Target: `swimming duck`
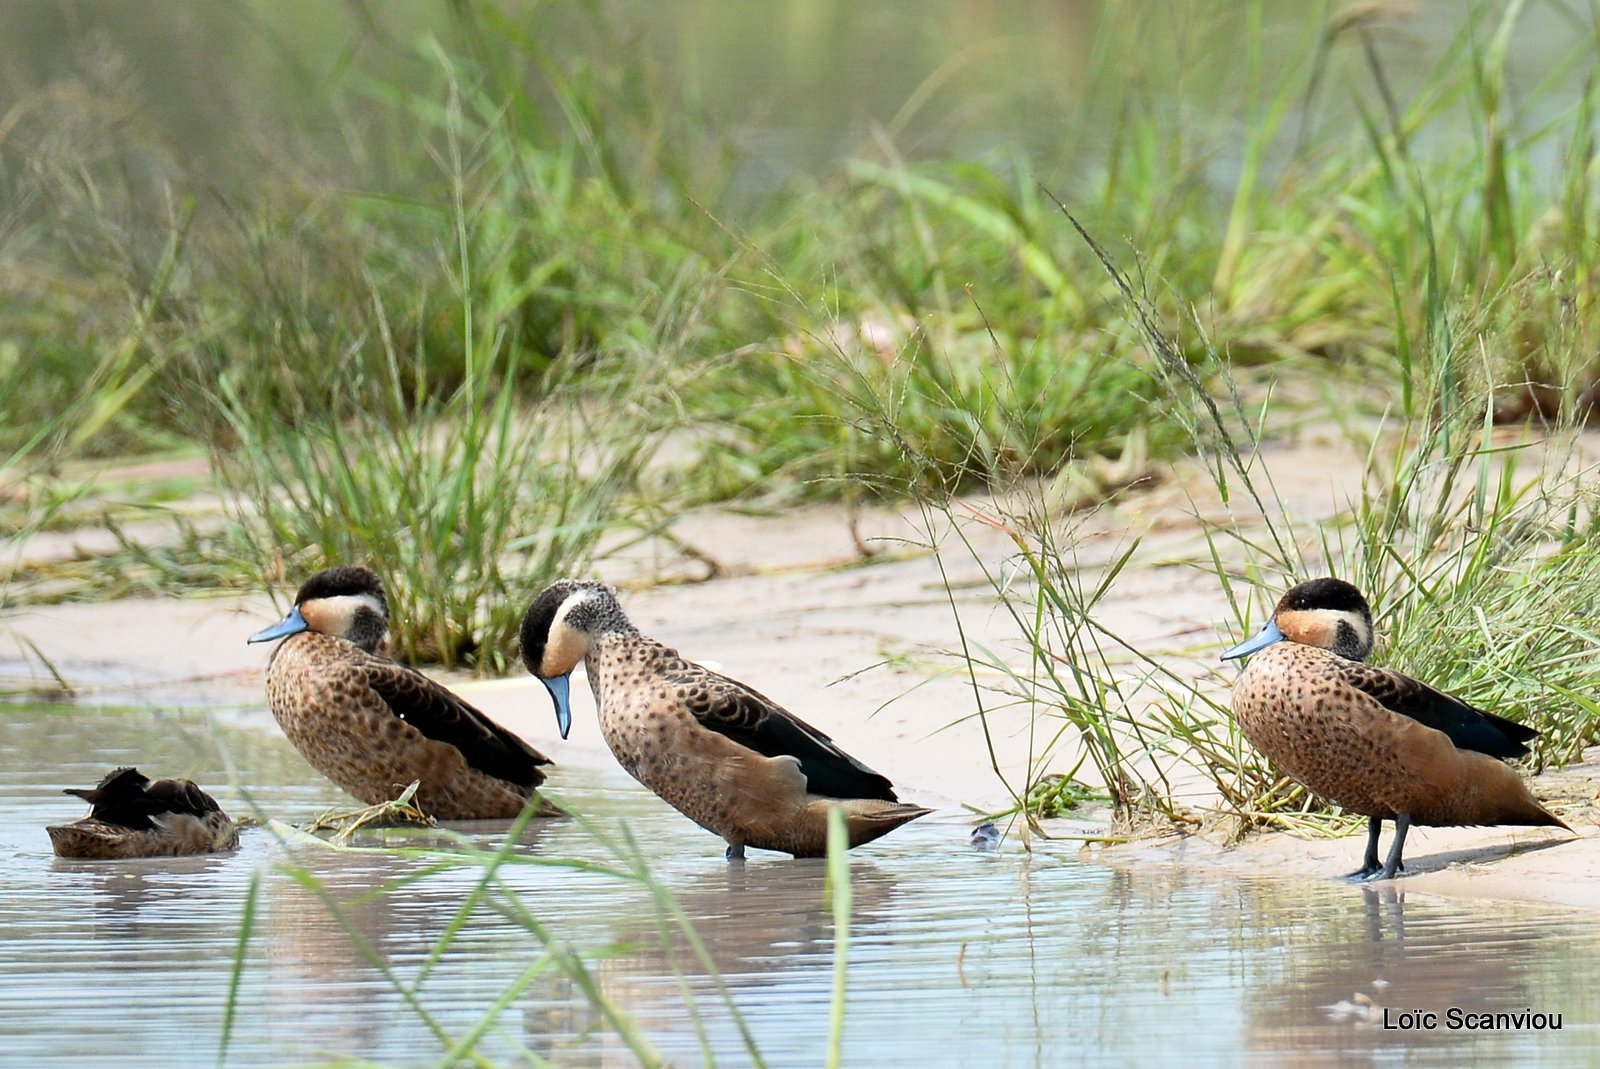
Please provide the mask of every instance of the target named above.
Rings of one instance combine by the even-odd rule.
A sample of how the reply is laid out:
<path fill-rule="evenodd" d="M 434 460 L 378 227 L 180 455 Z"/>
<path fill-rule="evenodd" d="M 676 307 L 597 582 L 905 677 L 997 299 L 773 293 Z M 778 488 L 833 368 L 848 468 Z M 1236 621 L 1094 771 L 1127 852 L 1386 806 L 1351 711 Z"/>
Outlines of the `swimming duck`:
<path fill-rule="evenodd" d="M 133 767 L 118 767 L 91 789 L 68 788 L 63 792 L 91 803 L 91 813 L 75 822 L 46 828 L 56 854 L 62 858 L 97 860 L 201 854 L 229 850 L 238 846 L 237 828 L 213 799 L 190 780 L 151 780 Z"/>
<path fill-rule="evenodd" d="M 274 652 L 267 671 L 268 704 L 286 735 L 311 765 L 368 806 L 393 800 L 411 781 L 421 781 L 414 801 L 425 812 L 444 820 L 516 818 L 546 778 L 541 768 L 551 761 L 440 684 L 378 652 L 389 627 L 387 602 L 380 579 L 366 567 L 340 566 L 317 573 L 303 583 L 285 620 L 248 638 L 251 643 L 285 639 Z M 556 815 L 559 811 L 546 805 L 538 815 Z"/>
<path fill-rule="evenodd" d="M 676 651 L 640 633 L 628 620 L 611 589 L 601 583 L 563 579 L 535 598 L 520 627 L 523 663 L 551 691 L 562 738 L 570 731 L 569 675 L 579 662 L 585 663 L 605 739 L 622 766 L 641 783 L 700 826 L 726 839 L 729 859 L 743 858 L 746 846 L 787 852 L 799 858 L 825 854 L 828 810 L 836 805 L 844 810 L 851 847 L 867 843 L 932 810 L 899 802 L 890 781 L 840 750 L 829 737 L 746 685 L 683 659 Z"/>
<path fill-rule="evenodd" d="M 1471 706 L 1403 674 L 1363 663 L 1374 647 L 1370 606 L 1357 588 L 1336 578 L 1319 578 L 1290 588 L 1258 634 L 1224 653 L 1223 660 L 1254 655 L 1233 687 L 1232 710 L 1249 742 L 1309 790 L 1368 818 L 1368 840 L 1362 867 L 1347 877 L 1356 880 L 1390 879 L 1403 869 L 1402 852 L 1410 826 L 1507 825 L 1568 827 L 1540 805 L 1505 760 L 1526 755 L 1535 730 Z M 1383 820 L 1393 820 L 1396 831 L 1386 860 L 1380 865 L 1377 850 Z"/>

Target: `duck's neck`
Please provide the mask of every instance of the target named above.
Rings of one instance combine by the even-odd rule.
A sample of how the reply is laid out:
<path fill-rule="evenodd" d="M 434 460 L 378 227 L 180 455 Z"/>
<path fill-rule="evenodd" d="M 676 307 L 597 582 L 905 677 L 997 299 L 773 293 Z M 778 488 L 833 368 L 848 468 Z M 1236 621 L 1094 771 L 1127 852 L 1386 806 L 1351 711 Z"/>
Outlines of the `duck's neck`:
<path fill-rule="evenodd" d="M 642 637 L 637 629 L 624 620 L 621 626 L 609 628 L 594 635 L 591 639 L 588 652 L 585 657 L 586 661 L 592 659 L 597 651 L 601 651 L 626 641 L 636 640 Z"/>
<path fill-rule="evenodd" d="M 636 634 L 637 630 L 628 619 L 615 599 L 609 596 L 598 596 L 582 600 L 568 608 L 561 622 L 568 628 L 590 636 L 592 642 L 598 642 L 610 634 Z"/>

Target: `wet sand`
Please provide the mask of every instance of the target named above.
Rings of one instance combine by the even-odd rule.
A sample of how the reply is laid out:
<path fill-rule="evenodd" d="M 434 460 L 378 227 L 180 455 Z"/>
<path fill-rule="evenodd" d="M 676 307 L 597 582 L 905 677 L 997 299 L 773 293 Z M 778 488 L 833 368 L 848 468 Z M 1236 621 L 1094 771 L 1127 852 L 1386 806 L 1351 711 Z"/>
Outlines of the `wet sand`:
<path fill-rule="evenodd" d="M 980 560 L 996 575 L 1014 564 L 1015 548 L 1004 534 L 972 518 L 962 525 L 968 544 L 917 511 L 812 507 L 761 517 L 709 510 L 683 517 L 672 530 L 677 543 L 651 542 L 601 562 L 600 577 L 624 586 L 624 606 L 640 629 L 770 695 L 894 781 L 908 800 L 946 808 L 1005 809 L 1031 766 L 1066 772 L 1077 758 L 1064 743 L 1041 759 L 1060 720 L 1032 717 L 994 689 L 1003 679 L 992 671 L 971 679 L 956 655 L 963 642 L 1025 665 L 1020 629 L 996 600 Z M 245 637 L 282 613 L 268 598 L 228 596 L 32 607 L 7 618 L 6 627 L 39 651 L 85 703 L 206 707 L 265 731 L 276 731 L 260 686 L 267 650 L 245 645 Z M 1226 632 L 1227 606 L 1214 577 L 1188 564 L 1206 550 L 1192 515 L 1229 518 L 1198 467 L 1188 462 L 1149 489 L 1057 525 L 1071 528 L 1080 566 L 1089 574 L 1140 537 L 1139 549 L 1096 612 L 1117 633 L 1192 678 L 1207 678 L 1221 693 L 1234 670 L 1219 668 L 1214 657 L 1236 637 Z M 1415 829 L 1408 843 L 1406 891 L 1599 907 L 1600 847 L 1580 814 L 1577 837 L 1542 829 Z M 1312 839 L 1270 832 L 1224 848 L 1213 834 L 1149 839 L 1088 851 L 1109 864 L 1174 864 L 1331 877 L 1357 866 L 1364 838 Z M 568 741 L 558 739 L 548 695 L 526 676 L 486 681 L 447 676 L 447 682 L 563 765 L 600 768 L 611 764 L 581 679 L 574 688 L 574 725 Z M 1290 516 L 1308 523 L 1338 514 L 1360 491 L 1354 459 L 1336 442 L 1311 440 L 1275 446 L 1265 458 Z M 1534 782 L 1536 791 L 1569 800 L 1581 815 L 1600 797 L 1600 760 Z M 0 646 L 0 672 L 50 679 L 15 637 Z M 1071 836 L 1108 831 L 1094 821 L 1053 822 L 1048 830 Z M 73 536 L 56 535 L 29 552 L 48 555 L 71 551 Z M 1031 843 L 1034 849 L 1078 852 L 1079 839 Z"/>

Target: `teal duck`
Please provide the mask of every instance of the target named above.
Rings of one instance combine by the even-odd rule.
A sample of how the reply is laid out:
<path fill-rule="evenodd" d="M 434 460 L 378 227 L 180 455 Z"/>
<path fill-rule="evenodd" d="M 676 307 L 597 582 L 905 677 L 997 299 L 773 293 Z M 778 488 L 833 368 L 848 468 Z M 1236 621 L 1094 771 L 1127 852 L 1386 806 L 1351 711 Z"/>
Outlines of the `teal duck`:
<path fill-rule="evenodd" d="M 270 661 L 267 673 L 268 705 L 289 739 L 312 766 L 368 806 L 391 801 L 413 780 L 421 783 L 414 800 L 422 811 L 444 820 L 505 819 L 518 816 L 544 781 L 549 759 L 440 684 L 379 652 L 388 628 L 388 605 L 380 579 L 366 567 L 342 566 L 321 571 L 303 583 L 285 620 L 248 638 L 251 643 L 283 639 Z M 542 802 L 541 817 L 560 812 Z"/>
<path fill-rule="evenodd" d="M 1368 818 L 1368 839 L 1362 867 L 1348 876 L 1357 880 L 1390 879 L 1403 869 L 1402 852 L 1410 826 L 1511 825 L 1568 827 L 1533 798 L 1522 778 L 1504 761 L 1524 756 L 1537 731 L 1471 705 L 1400 673 L 1363 663 L 1374 647 L 1371 608 L 1357 587 L 1336 578 L 1319 578 L 1290 588 L 1259 633 L 1222 654 L 1224 659 L 1251 657 L 1232 689 L 1232 710 L 1248 740 L 1288 775 L 1327 800 Z M 1395 834 L 1386 860 L 1379 864 L 1378 845 L 1383 820 L 1394 822 Z"/>
<path fill-rule="evenodd" d="M 692 821 L 727 840 L 729 858 L 742 858 L 746 845 L 808 857 L 825 854 L 828 810 L 843 809 L 851 847 L 871 841 L 932 810 L 900 802 L 889 780 L 842 751 L 827 736 L 746 685 L 683 659 L 675 650 L 640 633 L 625 616 L 612 589 L 600 583 L 566 579 L 553 584 L 533 601 L 520 628 L 523 663 L 551 692 L 562 737 L 570 730 L 569 674 L 580 662 L 585 663 L 605 740 L 623 768 Z"/>
<path fill-rule="evenodd" d="M 91 803 L 91 812 L 80 820 L 47 828 L 55 853 L 62 858 L 96 860 L 192 855 L 231 850 L 238 846 L 237 828 L 214 799 L 189 780 L 150 779 L 133 767 L 118 767 L 91 789 L 68 788 L 63 792 Z"/>

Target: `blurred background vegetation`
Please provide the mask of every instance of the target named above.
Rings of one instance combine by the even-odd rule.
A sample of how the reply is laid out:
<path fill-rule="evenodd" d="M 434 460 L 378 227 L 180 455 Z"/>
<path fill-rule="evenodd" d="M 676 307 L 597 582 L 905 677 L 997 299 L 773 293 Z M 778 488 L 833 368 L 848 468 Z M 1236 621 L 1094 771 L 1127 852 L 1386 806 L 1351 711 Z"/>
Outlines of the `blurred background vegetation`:
<path fill-rule="evenodd" d="M 294 582 L 321 563 L 360 554 L 394 578 L 407 657 L 497 668 L 527 589 L 586 563 L 606 531 L 707 501 L 948 493 L 1106 458 L 1160 458 L 1192 447 L 1194 396 L 1171 390 L 1117 288 L 1060 210 L 1066 206 L 1132 273 L 1183 356 L 1208 377 L 1219 352 L 1246 385 L 1293 373 L 1330 398 L 1423 420 L 1491 392 L 1497 420 L 1580 418 L 1596 404 L 1596 18 L 1585 5 L 1555 2 L 1315 4 L 783 0 L 392 5 L 261 0 L 222 5 L 24 0 L 11 6 L 0 76 L 0 471 L 6 531 L 147 515 L 193 486 L 96 484 L 131 456 L 203 456 L 227 515 L 152 546 L 133 540 L 77 577 L 71 593 Z M 61 596 L 61 585 L 22 582 L 10 598 Z M 11 560 L 13 579 L 40 580 L 50 569 Z"/>

